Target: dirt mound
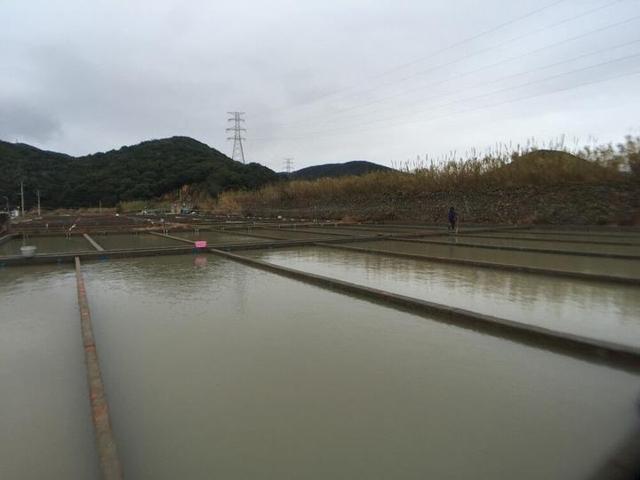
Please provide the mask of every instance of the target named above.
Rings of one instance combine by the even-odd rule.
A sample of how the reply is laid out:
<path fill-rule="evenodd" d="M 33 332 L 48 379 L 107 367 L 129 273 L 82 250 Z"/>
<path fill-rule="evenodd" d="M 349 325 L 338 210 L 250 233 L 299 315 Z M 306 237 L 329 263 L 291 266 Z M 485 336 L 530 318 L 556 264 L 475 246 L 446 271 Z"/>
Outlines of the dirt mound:
<path fill-rule="evenodd" d="M 538 150 L 519 156 L 514 156 L 510 163 L 500 168 L 505 176 L 529 180 L 531 184 L 565 182 L 586 182 L 600 180 L 608 174 L 607 169 L 599 164 L 589 161 L 567 152 L 554 150 Z"/>

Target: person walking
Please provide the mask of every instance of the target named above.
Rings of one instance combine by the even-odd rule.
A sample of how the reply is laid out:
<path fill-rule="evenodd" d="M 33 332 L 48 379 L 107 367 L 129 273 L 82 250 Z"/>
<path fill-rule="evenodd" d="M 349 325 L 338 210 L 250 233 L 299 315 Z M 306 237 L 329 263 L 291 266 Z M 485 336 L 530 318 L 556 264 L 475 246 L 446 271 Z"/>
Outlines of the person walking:
<path fill-rule="evenodd" d="M 453 206 L 451 206 L 449 210 L 448 216 L 449 226 L 448 228 L 455 233 L 458 233 L 458 214 Z"/>

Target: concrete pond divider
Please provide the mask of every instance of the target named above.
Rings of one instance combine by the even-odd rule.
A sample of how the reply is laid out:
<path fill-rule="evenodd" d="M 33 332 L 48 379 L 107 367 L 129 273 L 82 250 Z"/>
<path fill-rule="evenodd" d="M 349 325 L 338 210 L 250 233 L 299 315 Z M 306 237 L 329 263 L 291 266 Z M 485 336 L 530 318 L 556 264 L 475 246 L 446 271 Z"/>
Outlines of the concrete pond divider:
<path fill-rule="evenodd" d="M 166 238 L 171 239 L 182 242 L 191 244 L 195 244 L 195 241 L 180 237 L 172 235 L 149 231 L 148 233 L 152 235 Z"/>
<path fill-rule="evenodd" d="M 558 254 L 574 256 L 594 257 L 618 259 L 640 260 L 640 255 L 634 255 L 599 252 L 585 252 L 557 249 L 550 249 L 515 246 L 510 246 L 490 245 L 461 242 L 450 242 L 439 240 L 429 240 L 405 238 L 397 238 L 393 240 L 425 244 L 453 246 L 494 250 L 512 251 L 536 253 L 549 254 Z"/>
<path fill-rule="evenodd" d="M 219 233 L 238 236 L 252 237 L 261 239 L 280 240 L 280 237 L 275 237 L 257 234 L 244 233 L 236 230 L 232 231 L 226 231 L 228 230 L 221 231 L 217 231 L 211 230 L 211 232 Z M 164 236 L 167 238 L 171 238 L 176 240 L 193 242 L 190 240 L 168 234 L 162 234 L 155 232 L 148 232 L 155 235 Z M 203 229 L 200 231 L 209 231 Z"/>
<path fill-rule="evenodd" d="M 62 263 L 73 262 L 76 255 L 83 260 L 164 255 L 192 253 L 195 249 L 177 246 L 138 248 L 106 249 L 91 237 L 86 231 L 83 236 L 92 246 L 94 250 L 53 253 L 37 253 L 34 257 L 26 258 L 18 255 L 6 256 L 0 256 L 0 267 L 13 266 L 21 266 L 33 264 Z M 206 230 L 202 230 L 247 237 L 253 237 L 265 240 L 274 240 L 270 242 L 250 243 L 225 243 L 215 244 L 215 247 L 227 251 L 266 248 L 264 249 L 314 245 L 319 242 L 344 244 L 398 238 L 422 238 L 447 234 L 440 232 L 412 233 L 394 232 L 384 233 L 380 232 L 372 235 L 337 236 L 329 239 L 324 238 L 290 239 L 265 235 L 225 230 Z M 126 231 L 119 229 L 117 233 L 124 233 L 149 234 L 166 238 L 193 245 L 195 241 L 173 235 L 147 230 Z M 5 242 L 20 235 L 13 233 L 2 237 Z M 495 231 L 494 227 L 486 230 Z"/>
<path fill-rule="evenodd" d="M 101 373 L 95 341 L 92 328 L 91 317 L 84 281 L 81 269 L 81 262 L 79 257 L 75 257 L 75 267 L 82 339 L 85 356 L 90 403 L 100 470 L 102 480 L 122 480 L 123 472 L 119 458 L 111 424 L 107 399 Z"/>
<path fill-rule="evenodd" d="M 258 238 L 275 240 L 274 242 L 250 243 L 246 244 L 242 243 L 238 244 L 220 244 L 215 246 L 217 248 L 233 250 L 249 248 L 259 248 L 263 249 L 278 247 L 285 247 L 299 245 L 312 245 L 317 239 L 308 241 L 306 240 L 288 240 L 280 238 L 251 235 L 247 235 L 239 233 L 234 233 L 231 235 L 254 237 Z M 154 235 L 176 240 L 191 244 L 195 244 L 196 241 L 168 234 L 162 234 L 154 232 L 148 232 Z"/>
<path fill-rule="evenodd" d="M 542 327 L 453 307 L 356 284 L 337 279 L 290 268 L 212 248 L 211 253 L 248 265 L 321 287 L 355 296 L 433 319 L 520 342 L 528 345 L 587 360 L 611 365 L 636 372 L 640 370 L 640 349 L 633 346 L 628 346 L 553 330 Z"/>
<path fill-rule="evenodd" d="M 211 227 L 217 231 L 221 231 L 226 232 L 232 230 L 261 229 L 260 228 L 274 229 L 285 228 L 319 226 L 329 226 L 340 225 L 336 222 L 311 222 L 289 223 L 273 223 L 266 222 L 264 223 L 248 222 L 241 224 L 200 224 L 204 227 Z"/>
<path fill-rule="evenodd" d="M 191 254 L 198 251 L 195 247 L 195 241 L 180 237 L 154 232 L 146 232 L 152 235 L 168 238 L 188 244 L 190 246 L 169 246 L 133 249 L 129 248 L 119 249 L 111 249 L 102 251 L 90 250 L 78 252 L 64 253 L 37 254 L 33 257 L 27 258 L 17 255 L 0 257 L 0 268 L 10 266 L 21 266 L 39 264 L 72 263 L 77 255 L 82 260 L 102 260 L 116 258 L 151 256 L 160 255 L 172 255 Z M 272 242 L 248 243 L 226 243 L 212 245 L 216 248 L 229 251 L 240 250 L 281 248 L 315 245 L 319 240 L 328 243 L 334 242 L 345 243 L 386 239 L 393 237 L 388 235 L 377 236 L 330 239 L 289 240 L 280 238 Z"/>
<path fill-rule="evenodd" d="M 343 245 L 339 245 L 326 242 L 316 242 L 317 246 L 332 248 L 365 253 L 432 262 L 464 265 L 499 270 L 529 273 L 542 275 L 564 277 L 590 281 L 597 281 L 636 285 L 640 285 L 640 278 L 625 277 L 610 275 L 585 273 L 525 266 L 524 265 L 506 264 L 492 262 L 473 260 L 418 254 L 397 252 L 386 250 L 381 250 L 365 247 L 358 247 Z"/>
<path fill-rule="evenodd" d="M 446 227 L 442 226 L 397 226 L 382 224 L 383 225 L 371 224 L 362 224 L 358 225 L 340 226 L 341 229 L 356 231 L 372 231 L 388 233 L 392 233 L 398 235 L 402 235 L 404 230 L 407 236 L 445 236 L 451 233 Z M 494 233 L 506 232 L 525 229 L 525 227 L 519 226 L 504 226 L 498 225 L 496 226 L 476 227 L 464 227 L 460 229 L 459 234 L 487 233 L 496 232 Z M 422 233 L 411 233 L 412 230 L 422 230 Z"/>
<path fill-rule="evenodd" d="M 354 232 L 362 232 L 363 234 L 369 232 L 376 232 L 379 234 L 392 234 L 401 235 L 405 234 L 410 235 L 432 235 L 437 236 L 446 234 L 446 230 L 435 230 L 427 228 L 420 229 L 414 229 L 418 231 L 416 234 L 412 233 L 413 229 L 401 229 L 397 228 L 395 229 L 382 226 L 378 227 L 366 225 L 360 226 L 348 226 L 340 227 L 341 230 L 346 230 Z M 332 228 L 326 227 L 323 229 L 329 230 Z M 322 230 L 322 228 L 318 228 L 318 230 Z"/>
<path fill-rule="evenodd" d="M 476 234 L 484 232 L 472 231 L 465 231 L 458 234 L 463 237 L 487 239 L 509 240 L 538 241 L 538 242 L 569 243 L 592 245 L 613 246 L 640 246 L 640 243 L 611 241 L 585 240 L 579 239 L 575 240 L 571 239 L 557 239 L 532 237 L 524 235 L 520 236 L 502 236 L 480 235 Z M 501 232 L 495 231 L 496 234 Z"/>
<path fill-rule="evenodd" d="M 88 233 L 84 233 L 83 236 L 97 251 L 104 251 L 104 248 L 93 239 Z"/>
<path fill-rule="evenodd" d="M 304 228 L 277 228 L 278 231 L 294 233 L 303 233 L 316 234 L 326 236 L 349 237 L 353 237 L 353 234 L 345 233 L 341 233 L 331 232 L 332 227 L 319 227 L 314 230 L 302 227 Z M 276 230 L 275 228 L 270 230 Z"/>
<path fill-rule="evenodd" d="M 176 247 L 165 247 L 146 249 L 119 249 L 100 251 L 93 250 L 89 251 L 66 253 L 37 254 L 33 257 L 29 258 L 22 257 L 18 255 L 6 257 L 0 257 L 0 267 L 13 266 L 20 266 L 40 264 L 72 263 L 75 261 L 75 257 L 79 257 L 82 261 L 89 260 L 103 260 L 117 258 L 142 257 L 146 256 L 192 254 L 195 248 L 186 246 L 178 246 Z"/>
<path fill-rule="evenodd" d="M 563 228 L 558 230 L 550 230 L 538 229 L 533 226 L 525 233 L 537 235 L 544 235 L 579 236 L 604 237 L 611 237 L 633 239 L 640 241 L 640 230 L 635 227 L 621 227 L 627 231 L 619 231 L 620 227 L 613 227 L 617 230 L 606 230 L 607 227 L 600 229 L 594 229 L 566 226 L 562 225 Z"/>
<path fill-rule="evenodd" d="M 283 248 L 295 246 L 310 246 L 315 245 L 319 241 L 327 243 L 347 243 L 391 239 L 395 236 L 389 234 L 370 236 L 352 236 L 333 239 L 322 239 L 318 238 L 300 239 L 290 239 L 251 235 L 247 235 L 243 233 L 234 233 L 234 235 L 241 236 L 255 237 L 274 240 L 273 242 L 222 244 L 212 244 L 211 247 L 226 251 L 256 249 L 260 249 Z M 154 235 L 181 241 L 194 245 L 195 241 L 167 234 L 163 234 L 155 232 L 148 232 Z"/>
<path fill-rule="evenodd" d="M 364 226 L 372 226 L 407 229 L 440 229 L 446 232 L 449 226 L 447 222 L 439 222 L 441 223 L 423 224 L 405 224 L 383 223 L 373 223 L 357 224 Z M 460 225 L 464 225 L 464 228 L 479 231 L 518 230 L 528 230 L 532 228 L 530 225 L 498 224 L 480 224 L 476 223 L 466 224 L 460 223 Z"/>
<path fill-rule="evenodd" d="M 229 231 L 227 230 L 217 233 L 221 233 L 229 235 L 242 236 L 256 238 L 260 239 L 277 240 L 283 240 L 283 238 L 266 234 L 255 233 L 253 228 L 250 233 L 238 230 Z"/>
<path fill-rule="evenodd" d="M 344 227 L 345 230 L 349 230 L 353 232 L 352 234 L 346 233 L 339 233 L 331 232 L 333 227 L 319 227 L 312 230 L 303 228 L 291 229 L 280 228 L 279 230 L 284 232 L 317 234 L 323 236 L 333 236 L 347 238 L 361 238 L 370 237 L 374 239 L 380 239 L 381 235 L 387 238 L 392 238 L 399 237 L 408 238 L 439 237 L 445 235 L 447 231 L 429 231 L 412 233 L 412 232 L 389 231 L 369 229 L 360 229 Z M 362 232 L 362 235 L 356 235 L 356 232 Z M 374 236 L 369 232 L 377 232 Z"/>

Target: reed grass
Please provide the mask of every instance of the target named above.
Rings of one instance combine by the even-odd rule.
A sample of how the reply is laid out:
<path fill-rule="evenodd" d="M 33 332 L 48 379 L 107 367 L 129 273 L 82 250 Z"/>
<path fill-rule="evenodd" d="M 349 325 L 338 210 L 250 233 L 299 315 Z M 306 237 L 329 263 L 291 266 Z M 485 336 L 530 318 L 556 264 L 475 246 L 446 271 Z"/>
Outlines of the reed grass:
<path fill-rule="evenodd" d="M 640 136 L 626 136 L 624 143 L 597 146 L 592 139 L 591 145 L 579 148 L 566 146 L 566 138 L 563 136 L 545 144 L 538 144 L 534 138 L 522 145 L 499 144 L 484 150 L 472 150 L 459 154 L 453 151 L 442 157 L 433 159 L 426 156 L 394 166 L 395 170 L 336 178 L 323 178 L 311 181 L 295 180 L 268 185 L 256 191 L 223 192 L 218 199 L 217 209 L 229 213 L 237 213 L 263 207 L 279 207 L 314 208 L 325 204 L 351 202 L 358 203 L 375 202 L 386 196 L 413 196 L 439 192 L 470 191 L 481 191 L 485 189 L 503 189 L 530 186 L 633 181 L 640 179 Z"/>

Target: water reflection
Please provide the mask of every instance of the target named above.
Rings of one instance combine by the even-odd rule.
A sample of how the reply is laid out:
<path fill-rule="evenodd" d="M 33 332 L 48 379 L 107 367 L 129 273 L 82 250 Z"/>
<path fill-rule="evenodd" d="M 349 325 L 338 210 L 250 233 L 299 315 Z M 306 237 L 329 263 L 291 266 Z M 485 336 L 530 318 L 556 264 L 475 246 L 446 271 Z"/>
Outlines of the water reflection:
<path fill-rule="evenodd" d="M 493 250 L 484 250 L 475 248 L 452 245 L 442 245 L 384 240 L 386 241 L 362 242 L 351 244 L 353 246 L 393 252 L 435 256 L 489 262 L 535 267 L 567 271 L 609 275 L 616 275 L 625 277 L 640 278 L 640 260 L 629 260 L 571 256 L 559 254 L 543 254 L 528 252 Z"/>
<path fill-rule="evenodd" d="M 274 263 L 444 304 L 549 327 L 555 329 L 640 346 L 640 319 L 637 313 L 640 309 L 640 288 L 632 286 L 579 281 L 568 279 L 474 268 L 463 266 L 424 262 L 372 254 L 308 247 L 309 248 L 246 252 L 241 253 Z"/>
<path fill-rule="evenodd" d="M 119 249 L 137 249 L 161 247 L 182 246 L 186 245 L 186 243 L 168 238 L 146 233 L 140 233 L 136 234 L 92 234 L 93 239 L 106 250 Z"/>
<path fill-rule="evenodd" d="M 195 266 L 193 256 L 130 259 L 87 265 L 87 284 L 111 407 L 127 476 L 138 479 L 218 478 L 399 478 L 584 478 L 598 465 L 636 421 L 634 401 L 638 392 L 637 376 L 421 318 L 209 256 L 206 269 Z"/>
<path fill-rule="evenodd" d="M 205 240 L 210 244 L 226 244 L 249 243 L 262 243 L 269 242 L 271 240 L 233 234 L 221 233 L 201 230 L 197 232 L 172 232 L 171 235 L 193 240 Z"/>
<path fill-rule="evenodd" d="M 476 245 L 480 245 L 516 247 L 556 250 L 562 250 L 589 253 L 605 253 L 635 255 L 640 255 L 640 243 L 636 246 L 624 246 L 601 244 L 603 245 L 558 242 L 548 241 L 537 241 L 525 240 L 517 238 L 502 238 L 498 237 L 490 238 L 482 238 L 473 236 L 461 235 L 456 236 L 444 237 L 439 237 L 437 241 L 448 241 L 455 244 L 460 243 L 468 243 Z"/>
<path fill-rule="evenodd" d="M 55 480 L 82 479 L 98 479 L 97 462 L 94 446 L 76 298 L 75 274 L 69 266 L 40 266 L 0 269 L 0 409 L 0 478 L 34 480 L 45 478 Z"/>
<path fill-rule="evenodd" d="M 14 238 L 7 242 L 0 245 L 0 256 L 20 255 L 20 248 L 24 245 L 32 245 L 37 247 L 36 253 L 61 253 L 81 251 L 94 251 L 94 249 L 82 236 L 74 235 L 70 237 L 60 236 L 32 236 L 25 238 Z"/>
<path fill-rule="evenodd" d="M 612 235 L 592 233 L 578 233 L 574 234 L 563 232 L 554 233 L 550 232 L 546 233 L 534 231 L 512 231 L 508 232 L 488 232 L 481 234 L 487 236 L 499 238 L 504 237 L 526 239 L 534 239 L 551 241 L 554 240 L 569 240 L 567 241 L 578 240 L 599 243 L 605 243 L 609 242 L 618 243 L 628 243 L 640 245 L 640 235 L 630 233 L 624 234 L 612 234 Z"/>
<path fill-rule="evenodd" d="M 322 232 L 315 233 L 301 232 L 290 230 L 283 231 L 278 229 L 264 229 L 255 229 L 252 233 L 268 236 L 281 239 L 302 240 L 318 238 L 319 239 L 326 239 L 335 238 L 334 236 L 330 235 L 323 234 Z"/>

